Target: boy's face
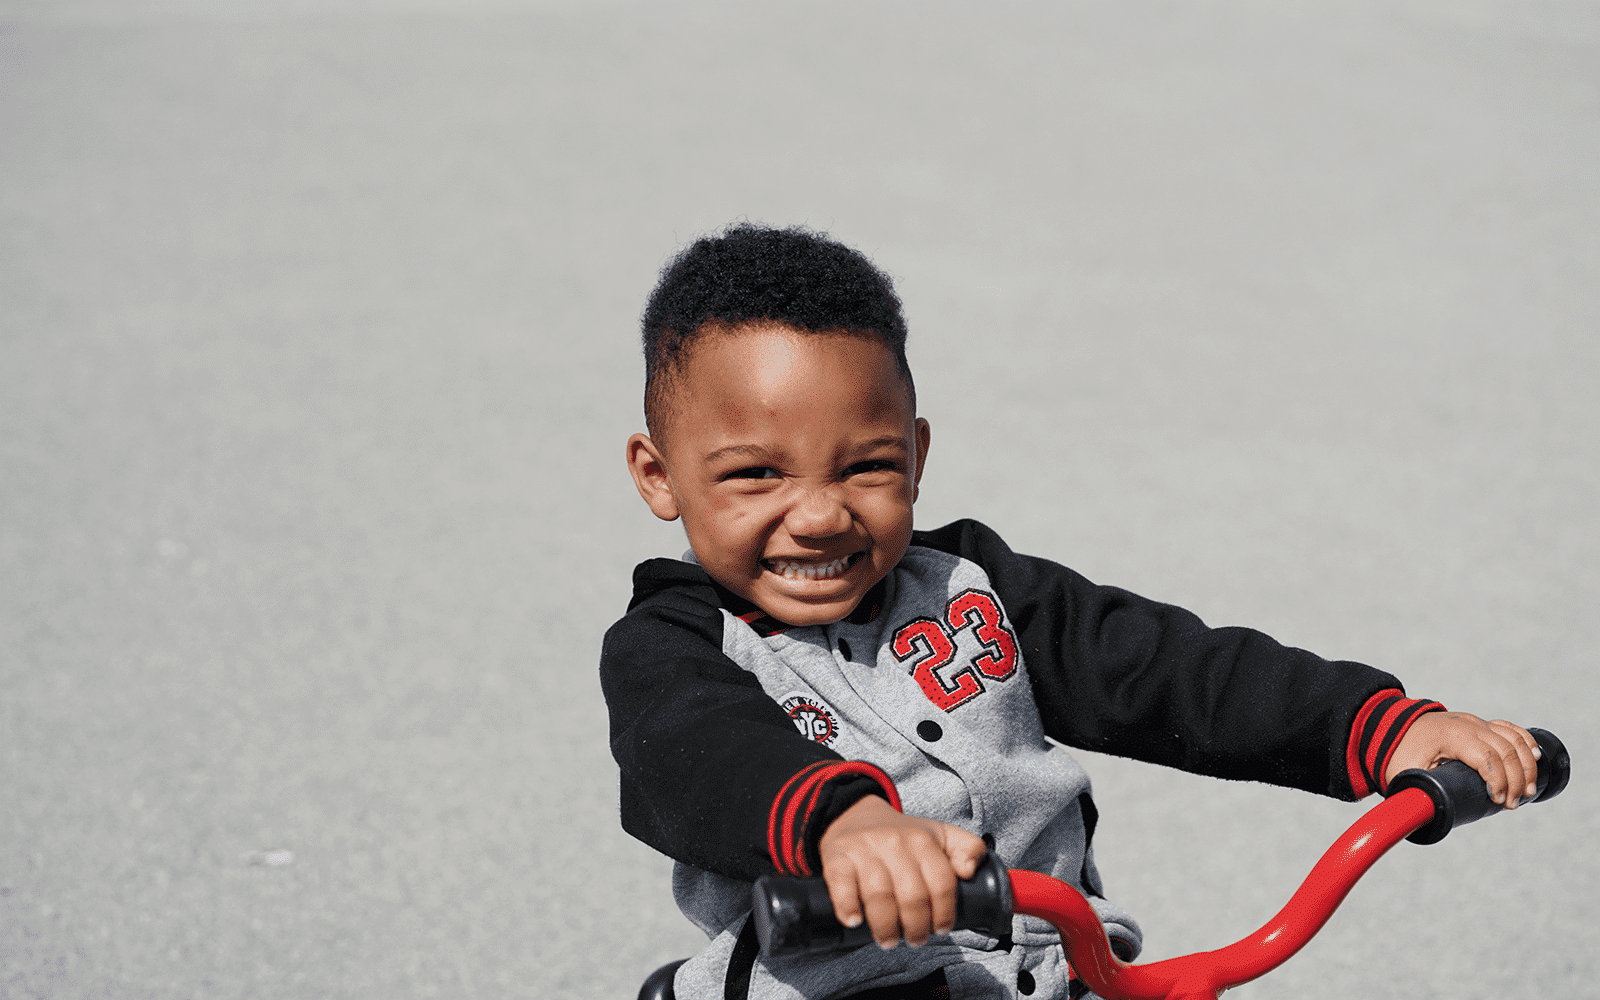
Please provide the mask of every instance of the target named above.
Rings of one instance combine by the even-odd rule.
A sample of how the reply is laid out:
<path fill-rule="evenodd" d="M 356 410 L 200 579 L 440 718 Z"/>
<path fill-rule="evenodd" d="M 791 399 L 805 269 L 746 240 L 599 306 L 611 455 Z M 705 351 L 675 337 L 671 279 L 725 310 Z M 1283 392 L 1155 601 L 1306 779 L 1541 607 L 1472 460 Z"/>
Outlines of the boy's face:
<path fill-rule="evenodd" d="M 779 323 L 753 323 L 700 335 L 673 379 L 663 443 L 635 434 L 628 443 L 628 461 L 639 491 L 659 518 L 682 518 L 695 557 L 716 581 L 791 626 L 830 623 L 848 616 L 866 592 L 891 570 L 909 546 L 914 502 L 929 440 L 928 422 L 915 416 L 911 396 L 888 348 L 873 338 L 797 332 Z"/>

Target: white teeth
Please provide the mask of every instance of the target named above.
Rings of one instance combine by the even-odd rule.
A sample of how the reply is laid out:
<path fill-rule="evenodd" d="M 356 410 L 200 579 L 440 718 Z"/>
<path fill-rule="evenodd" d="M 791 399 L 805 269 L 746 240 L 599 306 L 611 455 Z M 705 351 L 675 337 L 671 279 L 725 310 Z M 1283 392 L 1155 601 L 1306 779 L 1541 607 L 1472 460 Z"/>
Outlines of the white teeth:
<path fill-rule="evenodd" d="M 781 560 L 769 560 L 767 564 L 771 571 L 789 580 L 823 580 L 835 578 L 846 570 L 850 564 L 850 557 L 846 556 L 822 564 L 804 563 Z"/>

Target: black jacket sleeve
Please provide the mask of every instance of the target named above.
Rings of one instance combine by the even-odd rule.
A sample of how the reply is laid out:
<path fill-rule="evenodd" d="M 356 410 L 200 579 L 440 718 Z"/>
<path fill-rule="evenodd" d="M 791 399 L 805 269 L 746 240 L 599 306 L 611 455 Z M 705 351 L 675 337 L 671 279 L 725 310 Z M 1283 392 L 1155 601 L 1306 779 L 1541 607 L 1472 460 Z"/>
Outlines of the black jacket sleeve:
<path fill-rule="evenodd" d="M 804 737 L 752 676 L 722 653 L 722 596 L 701 568 L 658 558 L 635 570 L 635 597 L 627 615 L 607 632 L 602 650 L 601 681 L 609 711 L 612 749 L 620 768 L 621 819 L 625 830 L 671 857 L 703 869 L 748 880 L 776 871 L 794 874 L 821 873 L 815 845 L 828 821 L 864 795 L 876 793 L 895 802 L 892 784 L 869 773 L 877 769 L 846 763 L 833 751 Z"/>
<path fill-rule="evenodd" d="M 1379 692 L 1401 688 L 1395 677 L 1360 663 L 1326 660 L 1245 628 L 1209 628 L 1192 613 L 1111 587 L 1097 586 L 1065 566 L 1012 552 L 990 528 L 966 519 L 916 536 L 914 542 L 967 558 L 986 568 L 1022 646 L 1046 734 L 1061 743 L 1224 778 L 1269 782 L 1348 799 L 1354 798 L 1347 756 L 1352 723 L 1365 704 Z"/>

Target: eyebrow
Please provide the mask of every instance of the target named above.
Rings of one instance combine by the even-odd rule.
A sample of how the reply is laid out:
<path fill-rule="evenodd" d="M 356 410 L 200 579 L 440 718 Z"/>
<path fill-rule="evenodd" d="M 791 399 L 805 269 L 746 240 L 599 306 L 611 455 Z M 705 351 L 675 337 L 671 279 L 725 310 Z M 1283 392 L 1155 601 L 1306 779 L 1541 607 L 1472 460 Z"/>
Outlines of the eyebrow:
<path fill-rule="evenodd" d="M 856 448 L 852 450 L 856 453 L 867 452 L 886 447 L 892 447 L 902 451 L 909 451 L 904 437 L 900 435 L 886 434 L 862 443 Z"/>
<path fill-rule="evenodd" d="M 711 463 L 723 458 L 734 455 L 766 459 L 770 459 L 772 453 L 763 446 L 755 444 L 736 444 L 722 447 L 703 456 L 702 462 Z M 888 434 L 877 437 L 862 443 L 851 449 L 850 454 L 857 454 L 874 451 L 880 448 L 891 447 L 903 452 L 908 450 L 905 440 L 901 435 Z"/>
<path fill-rule="evenodd" d="M 722 447 L 702 457 L 702 461 L 709 463 L 731 455 L 752 456 L 765 458 L 769 456 L 767 449 L 761 446 L 752 444 L 738 444 Z"/>

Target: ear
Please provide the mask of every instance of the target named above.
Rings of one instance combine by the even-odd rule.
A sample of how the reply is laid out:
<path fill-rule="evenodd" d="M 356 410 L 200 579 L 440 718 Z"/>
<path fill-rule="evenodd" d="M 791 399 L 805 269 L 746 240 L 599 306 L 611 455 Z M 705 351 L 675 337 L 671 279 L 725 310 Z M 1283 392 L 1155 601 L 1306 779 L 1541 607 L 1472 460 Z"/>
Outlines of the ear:
<path fill-rule="evenodd" d="M 916 451 L 914 469 L 913 492 L 913 503 L 917 499 L 919 488 L 928 451 L 930 440 L 930 425 L 925 418 L 918 417 L 915 421 L 914 430 Z"/>
<path fill-rule="evenodd" d="M 627 442 L 626 458 L 630 473 L 641 496 L 657 517 L 669 521 L 677 519 L 679 515 L 678 505 L 672 491 L 670 479 L 662 453 L 655 443 L 647 435 L 635 433 Z"/>

